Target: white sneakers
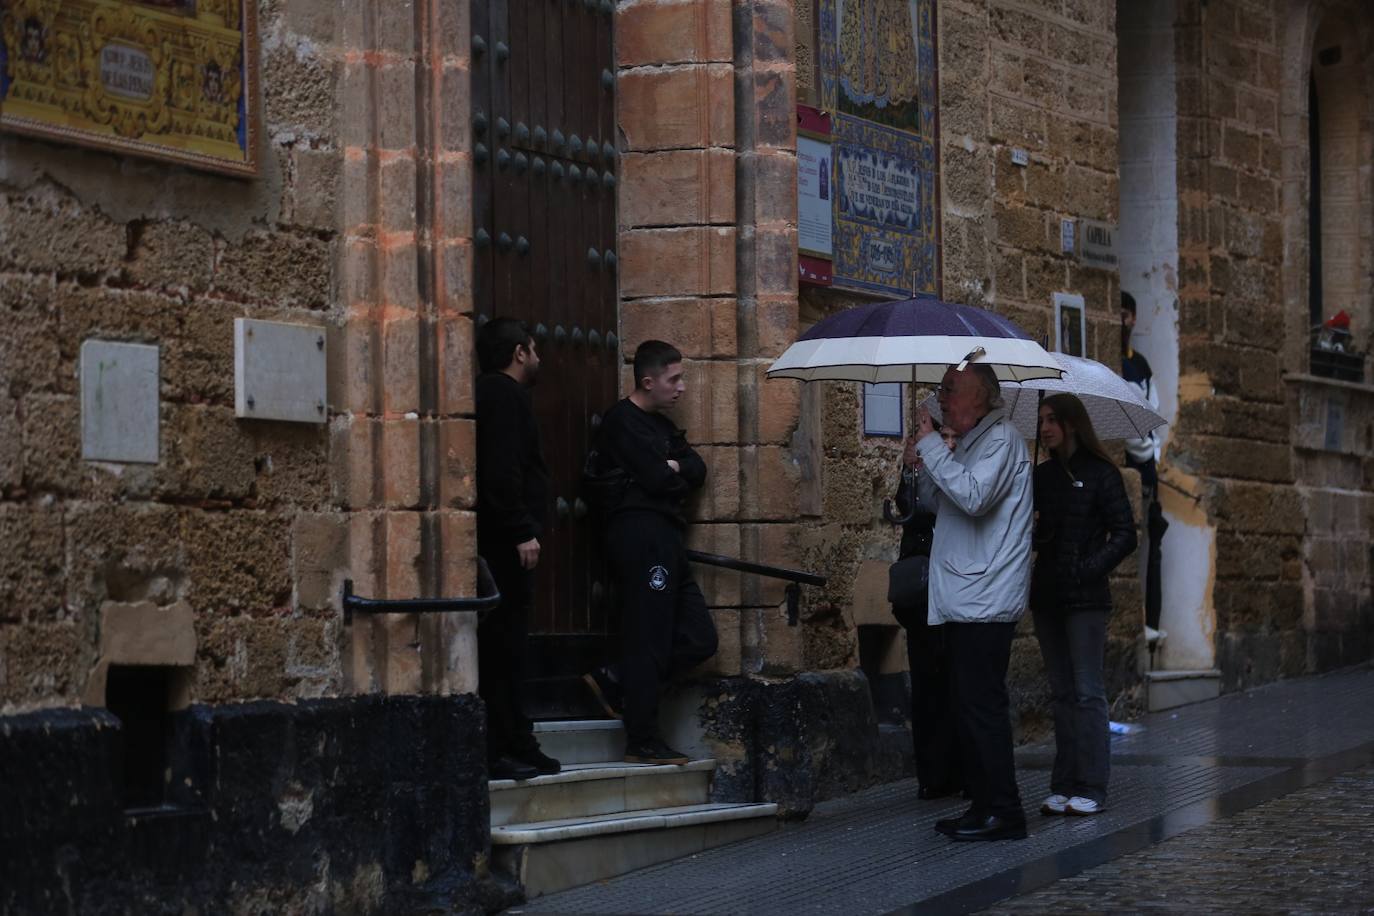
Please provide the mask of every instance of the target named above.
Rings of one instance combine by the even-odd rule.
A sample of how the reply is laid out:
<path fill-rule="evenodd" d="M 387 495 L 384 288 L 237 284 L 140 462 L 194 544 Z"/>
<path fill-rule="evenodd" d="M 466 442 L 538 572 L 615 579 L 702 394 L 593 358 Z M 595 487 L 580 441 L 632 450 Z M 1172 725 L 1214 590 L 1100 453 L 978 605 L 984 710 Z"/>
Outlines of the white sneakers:
<path fill-rule="evenodd" d="M 1086 816 L 1098 814 L 1103 810 L 1103 806 L 1097 802 L 1087 798 L 1076 796 L 1070 798 L 1060 794 L 1052 794 L 1044 799 L 1041 808 L 1041 813 L 1048 816 L 1059 815 L 1067 815 Z"/>
<path fill-rule="evenodd" d="M 1062 815 L 1066 813 L 1069 798 L 1060 794 L 1050 794 L 1043 802 L 1041 808 L 1042 814 L 1049 815 Z"/>
<path fill-rule="evenodd" d="M 1097 814 L 1102 810 L 1102 806 L 1098 802 L 1082 797 L 1076 796 L 1069 799 L 1065 807 L 1065 813 L 1071 815 L 1085 816 Z"/>

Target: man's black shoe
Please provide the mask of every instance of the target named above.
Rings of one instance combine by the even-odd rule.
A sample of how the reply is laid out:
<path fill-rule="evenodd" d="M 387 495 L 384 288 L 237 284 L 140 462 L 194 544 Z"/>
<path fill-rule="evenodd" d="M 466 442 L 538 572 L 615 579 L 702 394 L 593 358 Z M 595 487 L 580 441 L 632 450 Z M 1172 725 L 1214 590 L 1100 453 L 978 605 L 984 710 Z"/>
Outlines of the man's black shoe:
<path fill-rule="evenodd" d="M 687 755 L 673 749 L 660 739 L 653 739 L 648 741 L 627 743 L 623 760 L 628 763 L 633 763 L 667 765 L 686 765 L 690 759 Z"/>
<path fill-rule="evenodd" d="M 561 769 L 561 762 L 547 755 L 537 746 L 527 748 L 513 753 L 509 756 L 519 762 L 531 766 L 541 775 L 551 775 L 559 773 Z"/>
<path fill-rule="evenodd" d="M 985 820 L 970 809 L 959 817 L 937 820 L 933 826 L 936 831 L 947 836 L 952 836 L 958 828 L 975 826 Z"/>
<path fill-rule="evenodd" d="M 623 719 L 623 692 L 620 685 L 610 677 L 604 666 L 584 675 L 582 679 L 587 685 L 598 703 L 609 717 L 615 719 Z"/>
<path fill-rule="evenodd" d="M 505 779 L 520 780 L 530 779 L 539 775 L 539 771 L 533 766 L 523 761 L 510 756 L 502 756 L 489 763 L 489 778 L 493 780 Z"/>
<path fill-rule="evenodd" d="M 1024 839 L 1028 836 L 1024 818 L 1016 819 L 1007 819 L 991 815 L 976 822 L 957 826 L 949 836 L 955 841 L 992 841 L 1012 839 Z"/>

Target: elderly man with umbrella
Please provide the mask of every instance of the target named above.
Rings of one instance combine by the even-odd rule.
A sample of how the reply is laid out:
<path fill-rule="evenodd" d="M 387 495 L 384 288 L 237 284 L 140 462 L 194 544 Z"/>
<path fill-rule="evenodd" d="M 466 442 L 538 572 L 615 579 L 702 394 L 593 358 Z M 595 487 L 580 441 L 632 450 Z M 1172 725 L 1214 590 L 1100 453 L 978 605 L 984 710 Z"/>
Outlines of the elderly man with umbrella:
<path fill-rule="evenodd" d="M 999 377 L 1017 381 L 1060 376 L 1059 363 L 1011 321 L 980 309 L 919 297 L 909 301 L 861 306 L 819 322 L 775 363 L 769 374 L 810 379 L 855 379 L 865 381 L 936 381 L 945 424 L 961 438 L 952 454 L 943 444 L 925 407 L 919 411 L 918 447 L 925 470 L 918 480 L 918 497 L 937 517 L 930 561 L 929 623 L 946 625 L 961 755 L 972 803 L 965 816 L 938 821 L 934 828 L 960 841 L 1025 838 L 1027 825 L 1016 783 L 1006 677 L 1016 623 L 1025 610 L 1030 577 L 1032 508 L 1031 464 L 1025 443 L 1001 407 Z"/>
<path fill-rule="evenodd" d="M 1025 838 L 1026 821 L 1015 777 L 1012 732 L 1006 678 L 1016 625 L 1025 610 L 1031 572 L 1032 467 L 1025 443 L 1002 408 L 1000 384 L 992 367 L 975 363 L 947 371 L 939 387 L 939 399 L 944 422 L 960 439 L 953 454 L 946 449 L 925 408 L 918 410 L 918 449 L 926 472 L 917 480 L 921 501 L 935 509 L 937 522 L 930 563 L 930 622 L 945 624 L 960 748 L 973 805 L 963 817 L 938 821 L 935 828 L 957 840 L 992 840 Z"/>

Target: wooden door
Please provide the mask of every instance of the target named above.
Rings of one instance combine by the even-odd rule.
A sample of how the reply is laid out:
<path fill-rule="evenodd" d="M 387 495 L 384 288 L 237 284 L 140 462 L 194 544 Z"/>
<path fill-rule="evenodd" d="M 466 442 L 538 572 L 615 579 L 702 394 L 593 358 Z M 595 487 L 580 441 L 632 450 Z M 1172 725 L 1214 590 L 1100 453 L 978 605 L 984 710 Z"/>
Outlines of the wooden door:
<path fill-rule="evenodd" d="M 608 606 L 600 547 L 577 495 L 577 484 L 595 422 L 616 397 L 619 364 L 615 216 L 618 164 L 614 133 L 613 4 L 608 0 L 472 0 L 472 120 L 474 169 L 475 303 L 479 321 L 499 315 L 523 318 L 534 332 L 543 364 L 533 398 L 554 486 L 539 572 L 532 632 L 595 643 L 606 633 Z M 536 656 L 557 655 L 544 648 Z"/>

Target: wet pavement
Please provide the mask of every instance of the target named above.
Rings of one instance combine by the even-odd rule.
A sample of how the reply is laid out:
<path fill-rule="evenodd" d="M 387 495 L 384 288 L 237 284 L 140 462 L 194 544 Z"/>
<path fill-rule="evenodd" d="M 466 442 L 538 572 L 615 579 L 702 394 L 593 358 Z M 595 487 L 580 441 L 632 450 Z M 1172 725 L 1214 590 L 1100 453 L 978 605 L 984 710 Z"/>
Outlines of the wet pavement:
<path fill-rule="evenodd" d="M 1162 910 L 1172 912 L 1348 912 L 1374 909 L 1369 873 L 1374 873 L 1374 793 L 1368 792 L 1374 767 L 1374 665 L 1328 675 L 1295 680 L 1144 718 L 1142 731 L 1113 738 L 1112 792 L 1107 811 L 1093 818 L 1031 818 L 1030 839 L 990 844 L 954 844 L 930 830 L 935 819 L 960 814 L 966 803 L 956 800 L 918 801 L 913 779 L 889 784 L 819 805 L 808 820 L 768 835 L 533 901 L 512 913 L 651 914 L 923 913 L 1108 911 Z M 1028 811 L 1048 793 L 1050 751 L 1040 745 L 1018 751 L 1018 775 Z M 1314 819 L 1308 810 L 1314 803 L 1330 808 Z"/>
<path fill-rule="evenodd" d="M 984 912 L 1022 916 L 1034 914 L 1177 912 L 1193 914 L 1277 913 L 1374 913 L 1374 767 L 1364 767 L 1191 830 L 1175 838 L 1054 883 L 1041 890 L 1008 900 Z"/>

